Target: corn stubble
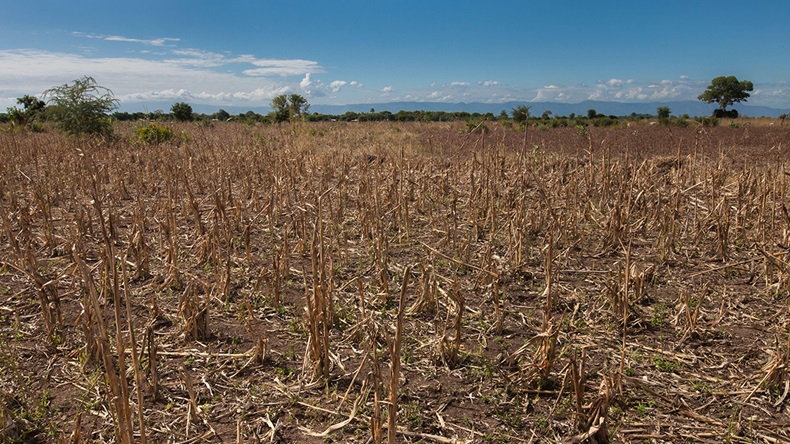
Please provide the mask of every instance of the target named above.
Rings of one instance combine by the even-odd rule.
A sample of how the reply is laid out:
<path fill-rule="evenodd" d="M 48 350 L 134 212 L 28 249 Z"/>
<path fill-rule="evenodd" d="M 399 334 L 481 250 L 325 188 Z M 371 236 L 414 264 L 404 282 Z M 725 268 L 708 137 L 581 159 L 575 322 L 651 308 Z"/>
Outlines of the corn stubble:
<path fill-rule="evenodd" d="M 182 126 L 187 137 L 157 146 L 63 138 L 55 133 L 0 133 L 1 300 L 4 329 L 0 338 L 0 441 L 19 442 L 35 436 L 54 442 L 234 441 L 239 442 L 473 442 L 490 441 L 535 442 L 684 441 L 790 440 L 782 414 L 787 405 L 790 308 L 790 136 L 778 128 L 585 128 L 518 131 L 493 121 L 466 131 L 456 124 L 330 124 Z M 726 401 L 739 406 L 735 416 L 714 407 Z M 46 378 L 30 371 L 49 362 Z M 63 386 L 73 387 L 70 397 L 55 394 Z M 60 411 L 68 420 L 46 419 Z"/>

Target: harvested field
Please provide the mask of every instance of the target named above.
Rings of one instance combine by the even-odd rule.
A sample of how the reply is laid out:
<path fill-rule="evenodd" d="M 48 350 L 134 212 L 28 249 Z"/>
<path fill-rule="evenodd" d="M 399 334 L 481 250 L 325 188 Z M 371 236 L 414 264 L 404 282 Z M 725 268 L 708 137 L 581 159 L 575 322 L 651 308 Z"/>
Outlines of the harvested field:
<path fill-rule="evenodd" d="M 790 441 L 790 128 L 775 126 L 561 128 L 523 132 L 490 121 L 474 129 L 454 123 L 340 123 L 254 126 L 221 122 L 209 126 L 177 125 L 178 141 L 154 146 L 130 142 L 131 127 L 118 128 L 121 140 L 110 142 L 70 139 L 55 132 L 0 134 L 0 442 L 304 442 L 308 443 L 617 442 L 777 443 Z"/>

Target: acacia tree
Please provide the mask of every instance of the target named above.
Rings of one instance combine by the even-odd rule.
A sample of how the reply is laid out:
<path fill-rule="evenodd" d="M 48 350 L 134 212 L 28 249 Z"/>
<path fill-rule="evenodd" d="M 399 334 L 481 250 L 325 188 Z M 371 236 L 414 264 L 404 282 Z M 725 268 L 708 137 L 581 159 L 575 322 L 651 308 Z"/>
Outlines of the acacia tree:
<path fill-rule="evenodd" d="M 737 117 L 737 111 L 728 112 L 726 108 L 734 103 L 745 102 L 750 96 L 749 92 L 753 91 L 753 82 L 745 80 L 740 81 L 734 76 L 720 76 L 713 79 L 710 84 L 703 93 L 698 96 L 698 99 L 706 103 L 710 104 L 715 102 L 719 105 L 719 109 L 714 111 L 715 117 Z"/>
<path fill-rule="evenodd" d="M 49 111 L 51 116 L 58 124 L 62 130 L 72 135 L 99 135 L 107 137 L 112 136 L 112 122 L 108 114 L 117 107 L 118 100 L 114 96 L 111 90 L 98 85 L 92 77 L 86 76 L 78 80 L 74 80 L 72 84 L 66 84 L 44 91 L 43 96 L 49 104 Z"/>

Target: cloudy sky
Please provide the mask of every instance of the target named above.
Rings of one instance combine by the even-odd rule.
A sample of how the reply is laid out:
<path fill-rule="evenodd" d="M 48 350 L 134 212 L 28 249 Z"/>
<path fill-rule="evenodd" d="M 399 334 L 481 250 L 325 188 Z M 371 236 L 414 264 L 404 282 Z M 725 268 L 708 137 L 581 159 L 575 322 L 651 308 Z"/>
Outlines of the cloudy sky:
<path fill-rule="evenodd" d="M 3 2 L 0 15 L 0 109 L 14 105 L 18 96 L 34 94 L 88 75 L 113 91 L 125 110 L 136 111 L 157 101 L 164 110 L 177 101 L 216 107 L 263 107 L 281 93 L 301 93 L 312 104 L 342 104 L 405 101 L 467 102 L 550 101 L 574 103 L 589 99 L 622 102 L 695 100 L 714 76 L 731 75 L 752 81 L 756 87 L 748 103 L 790 109 L 790 1 L 680 1 L 642 2 L 604 0 L 520 1 L 369 0 L 255 1 L 134 0 L 130 2 L 98 1 L 26 0 Z"/>

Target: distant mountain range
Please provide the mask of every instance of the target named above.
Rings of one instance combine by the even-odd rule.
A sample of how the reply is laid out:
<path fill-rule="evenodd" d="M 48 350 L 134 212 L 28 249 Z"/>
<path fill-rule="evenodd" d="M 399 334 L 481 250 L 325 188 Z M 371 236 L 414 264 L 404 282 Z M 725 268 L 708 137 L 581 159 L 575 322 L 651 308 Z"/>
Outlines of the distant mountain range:
<path fill-rule="evenodd" d="M 599 114 L 621 116 L 626 116 L 633 113 L 656 115 L 658 107 L 665 106 L 669 107 L 672 115 L 707 116 L 711 115 L 716 106 L 697 101 L 651 102 L 639 103 L 630 103 L 595 101 L 584 101 L 576 104 L 553 102 L 514 102 L 500 103 L 453 103 L 431 102 L 396 102 L 372 104 L 332 105 L 315 105 L 310 107 L 310 111 L 325 114 L 342 114 L 348 111 L 359 112 L 368 112 L 372 109 L 378 112 L 383 111 L 389 111 L 394 113 L 401 110 L 410 111 L 418 110 L 454 112 L 458 111 L 475 112 L 483 114 L 490 112 L 497 115 L 503 110 L 510 113 L 513 108 L 522 105 L 531 106 L 531 115 L 541 116 L 547 109 L 557 116 L 567 116 L 573 113 L 577 115 L 587 115 L 588 110 L 593 109 Z M 784 113 L 790 113 L 790 110 L 742 104 L 730 108 L 737 109 L 742 116 L 757 117 L 777 117 Z"/>
<path fill-rule="evenodd" d="M 496 103 L 396 102 L 338 105 L 312 105 L 308 111 L 322 114 L 341 115 L 349 111 L 358 113 L 369 112 L 373 108 L 376 112 L 387 111 L 391 112 L 420 110 L 427 111 L 466 112 L 483 114 L 491 112 L 497 115 L 503 110 L 510 113 L 513 108 L 522 105 L 531 106 L 531 114 L 539 116 L 549 109 L 554 116 L 567 116 L 573 113 L 577 115 L 587 115 L 588 110 L 593 109 L 599 114 L 621 116 L 627 116 L 633 113 L 656 115 L 658 107 L 665 106 L 669 107 L 673 116 L 680 116 L 686 114 L 690 116 L 709 116 L 716 107 L 697 101 L 646 102 L 632 103 L 597 101 L 585 101 L 578 103 L 540 102 L 512 101 L 514 102 Z M 790 113 L 790 109 L 782 109 L 744 104 L 738 104 L 730 108 L 737 109 L 742 116 L 757 117 L 777 117 L 784 113 Z M 232 115 L 251 111 L 265 115 L 272 110 L 268 107 L 221 107 Z M 220 108 L 208 105 L 193 105 L 193 110 L 199 113 L 212 114 Z M 155 104 L 136 105 L 135 109 L 143 106 L 148 110 L 161 109 L 168 113 L 171 104 L 153 103 Z"/>

